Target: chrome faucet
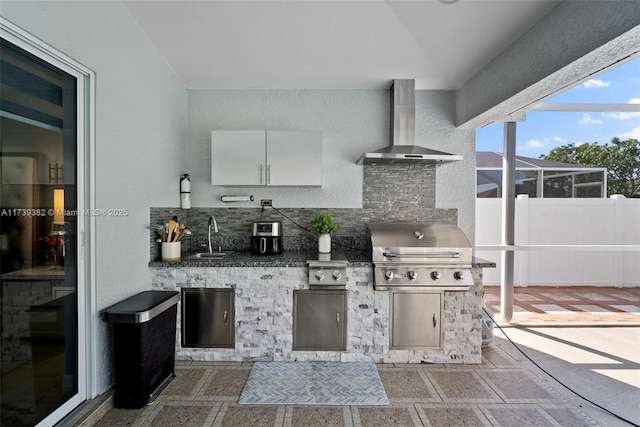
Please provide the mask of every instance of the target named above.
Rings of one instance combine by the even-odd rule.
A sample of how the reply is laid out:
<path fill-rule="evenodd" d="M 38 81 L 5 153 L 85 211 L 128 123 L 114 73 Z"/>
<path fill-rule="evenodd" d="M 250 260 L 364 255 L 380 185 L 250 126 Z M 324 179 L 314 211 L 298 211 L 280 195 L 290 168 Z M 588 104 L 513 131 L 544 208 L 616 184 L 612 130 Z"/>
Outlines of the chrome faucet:
<path fill-rule="evenodd" d="M 215 233 L 218 233 L 218 229 L 217 222 L 214 216 L 213 215 L 209 217 L 208 226 L 208 249 L 209 253 L 213 253 L 211 237 L 211 227 L 213 223 Z"/>

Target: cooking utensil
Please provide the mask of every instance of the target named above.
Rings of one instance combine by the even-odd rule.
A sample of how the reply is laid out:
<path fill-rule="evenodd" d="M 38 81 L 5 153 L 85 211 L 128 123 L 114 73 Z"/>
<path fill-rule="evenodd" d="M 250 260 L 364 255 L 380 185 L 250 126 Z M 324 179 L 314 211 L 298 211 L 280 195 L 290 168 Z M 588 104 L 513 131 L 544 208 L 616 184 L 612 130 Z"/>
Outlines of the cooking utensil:
<path fill-rule="evenodd" d="M 173 242 L 177 242 L 182 233 L 186 228 L 186 226 L 185 225 L 182 225 L 178 226 L 175 232 L 172 240 Z"/>
<path fill-rule="evenodd" d="M 184 237 L 186 235 L 190 235 L 192 234 L 190 230 L 189 229 L 185 229 L 180 235 L 178 239 L 178 241 L 181 241 Z"/>
<path fill-rule="evenodd" d="M 176 226 L 177 225 L 175 220 L 171 219 L 168 223 L 168 233 L 166 241 L 169 242 L 173 241 L 172 240 L 172 237 L 175 230 Z"/>

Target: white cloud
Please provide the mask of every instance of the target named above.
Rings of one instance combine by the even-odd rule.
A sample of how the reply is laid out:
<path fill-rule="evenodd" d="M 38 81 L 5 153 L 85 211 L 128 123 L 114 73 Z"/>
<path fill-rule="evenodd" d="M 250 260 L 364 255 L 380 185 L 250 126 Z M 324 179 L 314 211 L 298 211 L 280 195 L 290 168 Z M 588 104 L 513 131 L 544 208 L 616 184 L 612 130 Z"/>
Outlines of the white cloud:
<path fill-rule="evenodd" d="M 604 117 L 611 118 L 619 120 L 627 120 L 634 117 L 640 117 L 640 112 L 621 112 L 619 113 L 602 113 Z"/>
<path fill-rule="evenodd" d="M 631 130 L 631 131 L 623 133 L 618 137 L 622 140 L 631 139 L 636 139 L 640 140 L 640 127 L 636 127 Z"/>
<path fill-rule="evenodd" d="M 638 117 L 640 117 L 640 112 L 619 112 L 617 113 L 603 113 L 601 114 L 605 117 L 612 118 L 619 120 L 627 120 L 631 118 Z M 627 103 L 630 104 L 640 104 L 640 98 L 633 98 Z"/>
<path fill-rule="evenodd" d="M 602 120 L 598 119 L 593 119 L 590 114 L 586 113 L 584 113 L 582 119 L 580 120 L 580 124 L 601 124 L 603 123 Z"/>
<path fill-rule="evenodd" d="M 565 138 L 554 136 L 555 137 L 545 138 L 543 140 L 533 139 L 526 141 L 523 145 L 519 145 L 517 148 L 520 150 L 530 150 L 540 148 L 544 148 L 550 146 L 554 147 L 567 142 Z"/>
<path fill-rule="evenodd" d="M 526 146 L 532 148 L 538 148 L 546 146 L 546 143 L 543 142 L 538 140 L 529 140 L 528 142 L 527 140 Z"/>
<path fill-rule="evenodd" d="M 611 81 L 606 82 L 602 80 L 596 79 L 592 79 L 587 81 L 581 85 L 579 86 L 581 87 L 589 89 L 590 88 L 602 88 L 609 87 L 611 83 Z"/>

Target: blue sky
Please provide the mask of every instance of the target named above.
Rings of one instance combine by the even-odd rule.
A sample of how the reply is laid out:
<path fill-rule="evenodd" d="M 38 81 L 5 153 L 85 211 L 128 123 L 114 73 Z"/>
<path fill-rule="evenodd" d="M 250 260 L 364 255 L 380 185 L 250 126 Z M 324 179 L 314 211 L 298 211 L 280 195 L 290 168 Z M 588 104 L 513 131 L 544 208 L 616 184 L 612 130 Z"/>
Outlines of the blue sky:
<path fill-rule="evenodd" d="M 571 143 L 579 144 L 596 142 L 600 144 L 609 143 L 613 137 L 640 139 L 640 113 L 562 112 L 527 112 L 526 121 L 517 123 L 516 138 L 516 155 L 537 158 L 542 154 L 547 154 L 552 148 Z M 588 81 L 545 101 L 549 103 L 640 103 L 640 58 L 635 58 Z M 476 151 L 503 151 L 503 124 L 499 123 L 478 130 L 476 134 Z"/>

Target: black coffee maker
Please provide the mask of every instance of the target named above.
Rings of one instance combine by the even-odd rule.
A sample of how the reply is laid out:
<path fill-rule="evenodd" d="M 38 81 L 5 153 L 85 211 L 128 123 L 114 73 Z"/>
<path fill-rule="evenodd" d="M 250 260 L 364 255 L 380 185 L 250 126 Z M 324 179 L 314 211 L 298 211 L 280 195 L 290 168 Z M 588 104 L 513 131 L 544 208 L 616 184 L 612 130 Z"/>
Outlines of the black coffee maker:
<path fill-rule="evenodd" d="M 260 255 L 274 255 L 282 253 L 282 223 L 277 221 L 273 222 L 254 222 L 252 226 L 251 249 L 252 253 Z"/>

